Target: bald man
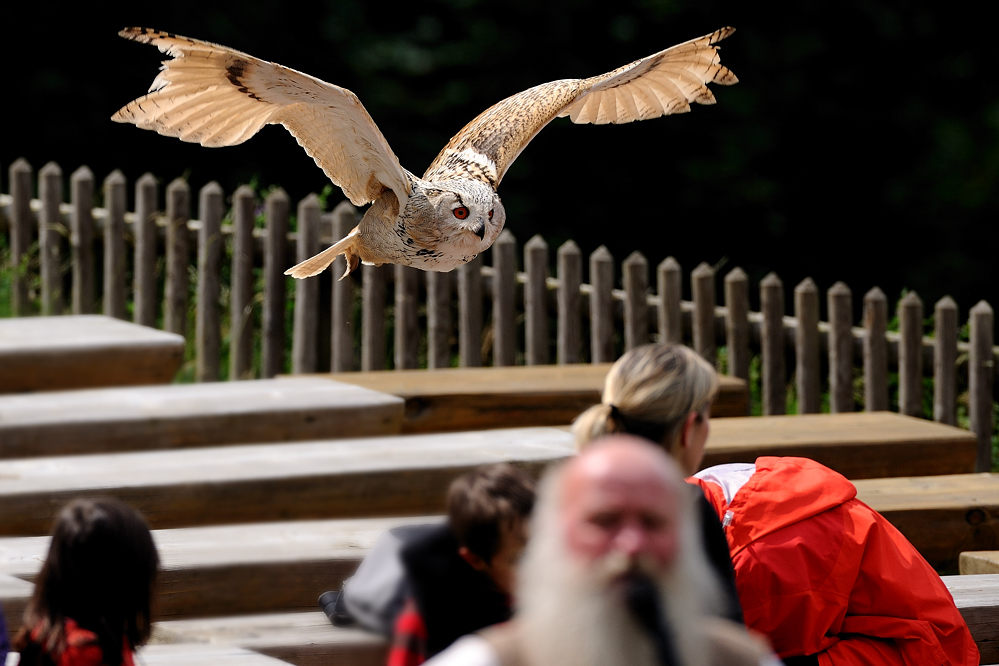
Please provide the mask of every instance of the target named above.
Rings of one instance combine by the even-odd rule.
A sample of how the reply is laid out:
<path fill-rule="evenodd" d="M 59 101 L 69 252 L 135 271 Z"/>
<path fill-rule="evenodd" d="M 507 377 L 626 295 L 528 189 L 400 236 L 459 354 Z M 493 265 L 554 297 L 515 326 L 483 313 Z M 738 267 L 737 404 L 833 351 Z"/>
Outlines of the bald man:
<path fill-rule="evenodd" d="M 606 666 L 610 664 L 699 666 L 780 664 L 765 644 L 740 626 L 711 614 L 719 599 L 717 583 L 702 553 L 690 495 L 674 462 L 659 449 L 631 436 L 613 436 L 593 445 L 544 480 L 531 528 L 531 537 L 517 578 L 517 613 L 511 622 L 462 639 L 430 661 L 427 666 Z"/>

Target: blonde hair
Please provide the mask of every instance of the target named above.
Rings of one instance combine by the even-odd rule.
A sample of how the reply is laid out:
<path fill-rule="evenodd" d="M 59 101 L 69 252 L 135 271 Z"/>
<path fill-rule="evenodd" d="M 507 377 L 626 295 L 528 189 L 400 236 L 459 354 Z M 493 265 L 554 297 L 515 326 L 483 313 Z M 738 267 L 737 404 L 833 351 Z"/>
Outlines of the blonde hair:
<path fill-rule="evenodd" d="M 615 363 L 606 377 L 601 404 L 593 406 L 578 417 L 572 426 L 579 450 L 594 440 L 611 433 L 630 433 L 662 444 L 667 453 L 675 457 L 681 447 L 680 434 L 686 417 L 693 412 L 703 415 L 716 396 L 719 384 L 716 372 L 710 364 L 688 347 L 675 344 L 652 344 L 630 350 Z"/>

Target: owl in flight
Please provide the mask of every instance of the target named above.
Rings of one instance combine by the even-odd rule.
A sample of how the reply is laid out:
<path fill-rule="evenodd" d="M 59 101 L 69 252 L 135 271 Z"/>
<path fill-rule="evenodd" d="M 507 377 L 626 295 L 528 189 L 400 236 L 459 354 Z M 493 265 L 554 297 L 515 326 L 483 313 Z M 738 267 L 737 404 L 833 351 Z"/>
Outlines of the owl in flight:
<path fill-rule="evenodd" d="M 247 140 L 267 124 L 282 124 L 355 206 L 372 203 L 358 226 L 334 245 L 285 272 L 297 278 L 314 277 L 344 253 L 348 275 L 361 264 L 401 264 L 431 271 L 450 271 L 490 247 L 504 227 L 505 212 L 496 191 L 507 169 L 535 135 L 554 118 L 567 116 L 575 123 L 624 123 L 689 111 L 689 103 L 713 104 L 716 100 L 706 84 L 732 85 L 739 79 L 719 62 L 717 43 L 735 32 L 728 26 L 593 78 L 560 80 L 542 84 L 502 100 L 479 115 L 453 137 L 420 179 L 403 167 L 354 93 L 297 71 L 218 45 L 150 29 L 129 28 L 118 33 L 127 39 L 152 44 L 173 58 L 165 61 L 148 94 L 123 107 L 111 119 L 210 147 L 237 145 Z"/>

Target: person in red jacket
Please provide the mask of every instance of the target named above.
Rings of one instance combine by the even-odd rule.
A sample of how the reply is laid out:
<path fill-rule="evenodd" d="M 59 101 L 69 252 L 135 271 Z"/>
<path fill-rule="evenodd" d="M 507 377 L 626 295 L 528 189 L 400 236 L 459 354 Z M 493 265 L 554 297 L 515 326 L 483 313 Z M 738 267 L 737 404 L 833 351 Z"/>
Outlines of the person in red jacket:
<path fill-rule="evenodd" d="M 736 583 L 747 626 L 769 637 L 777 654 L 788 664 L 815 664 L 822 666 L 853 664 L 976 666 L 980 662 L 978 649 L 952 598 L 939 576 L 913 547 L 888 521 L 856 498 L 856 488 L 843 476 L 813 461 L 801 458 L 761 457 L 753 464 L 730 464 L 711 467 L 696 474 L 692 481 L 700 485 L 722 520 L 736 572 Z"/>
<path fill-rule="evenodd" d="M 47 557 L 35 585 L 35 589 L 24 615 L 24 625 L 16 640 L 21 666 L 133 666 L 132 652 L 149 638 L 151 626 L 150 604 L 159 558 L 148 527 L 141 514 L 119 501 L 110 499 L 82 499 L 71 502 L 62 511 L 56 523 Z"/>

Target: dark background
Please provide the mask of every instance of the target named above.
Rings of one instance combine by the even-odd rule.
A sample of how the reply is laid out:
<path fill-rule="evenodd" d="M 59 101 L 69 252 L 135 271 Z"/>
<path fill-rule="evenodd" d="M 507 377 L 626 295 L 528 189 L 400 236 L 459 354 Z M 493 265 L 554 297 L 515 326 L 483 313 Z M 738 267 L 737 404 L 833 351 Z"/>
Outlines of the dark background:
<path fill-rule="evenodd" d="M 7 166 L 25 156 L 36 169 L 53 159 L 68 173 L 86 163 L 100 179 L 118 167 L 131 183 L 147 170 L 168 181 L 185 174 L 195 189 L 216 178 L 228 192 L 255 177 L 261 186 L 282 185 L 294 201 L 327 185 L 327 179 L 282 127 L 269 127 L 238 148 L 208 149 L 109 121 L 110 114 L 148 89 L 162 55 L 154 48 L 121 40 L 115 32 L 129 25 L 147 26 L 225 44 L 351 89 L 359 96 L 406 168 L 420 175 L 451 135 L 492 102 L 547 80 L 592 76 L 728 24 L 739 30 L 723 44 L 722 59 L 742 80 L 732 88 L 715 87 L 717 106 L 696 108 L 689 114 L 620 126 L 579 126 L 557 119 L 535 139 L 514 165 L 499 189 L 508 213 L 508 226 L 522 243 L 541 232 L 552 248 L 573 237 L 586 254 L 606 243 L 618 261 L 639 248 L 653 266 L 672 253 L 688 271 L 704 260 L 726 271 L 739 264 L 756 280 L 774 269 L 789 289 L 808 275 L 824 290 L 839 279 L 852 286 L 856 309 L 865 290 L 879 284 L 893 302 L 905 288 L 918 290 L 930 312 L 934 301 L 947 293 L 957 298 L 962 318 L 979 298 L 999 305 L 996 261 L 999 163 L 999 84 L 995 78 L 996 50 L 983 16 L 964 5 L 927 0 L 823 0 L 759 3 L 713 0 L 515 1 L 437 0 L 415 3 L 338 0 L 278 3 L 182 1 L 52 9 L 49 3 L 24 4 L 21 17 L 6 14 L 0 32 L 4 90 L 0 98 L 0 189 L 7 191 Z M 343 197 L 336 189 L 330 207 Z"/>

